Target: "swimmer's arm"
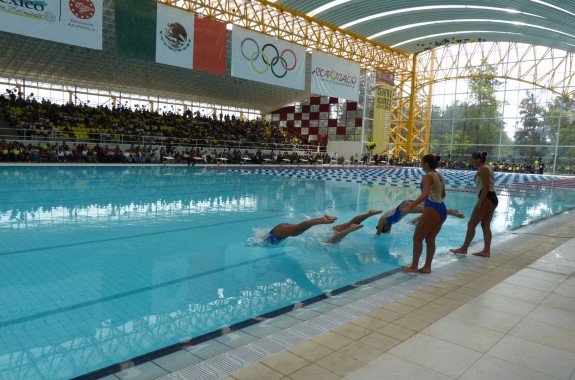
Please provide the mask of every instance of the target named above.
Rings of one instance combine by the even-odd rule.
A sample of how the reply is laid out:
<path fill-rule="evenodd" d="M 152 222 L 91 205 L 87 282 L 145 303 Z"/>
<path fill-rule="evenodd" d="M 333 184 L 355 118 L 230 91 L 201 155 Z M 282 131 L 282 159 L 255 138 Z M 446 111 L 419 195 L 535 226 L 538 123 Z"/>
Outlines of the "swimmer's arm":
<path fill-rule="evenodd" d="M 433 181 L 430 175 L 424 175 L 422 182 L 422 191 L 420 196 L 411 203 L 406 204 L 400 209 L 403 214 L 407 214 L 416 206 L 420 204 L 424 201 L 429 197 L 430 191 Z"/>

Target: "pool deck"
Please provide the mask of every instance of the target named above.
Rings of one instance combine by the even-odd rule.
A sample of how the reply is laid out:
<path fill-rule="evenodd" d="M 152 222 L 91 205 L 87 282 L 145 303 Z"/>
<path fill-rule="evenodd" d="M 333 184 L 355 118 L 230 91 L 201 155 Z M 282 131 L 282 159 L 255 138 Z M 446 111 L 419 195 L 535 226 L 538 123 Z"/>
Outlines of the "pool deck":
<path fill-rule="evenodd" d="M 239 331 L 234 331 L 210 342 L 106 376 L 106 380 L 129 379 L 141 380 L 150 379 L 174 380 L 179 379 L 272 380 L 277 379 L 312 380 L 419 379 L 575 379 L 575 218 L 573 210 L 495 238 L 492 257 L 459 256 L 454 262 L 435 269 L 431 275 L 398 273 L 339 295 Z M 479 250 L 480 243 L 469 251 Z"/>

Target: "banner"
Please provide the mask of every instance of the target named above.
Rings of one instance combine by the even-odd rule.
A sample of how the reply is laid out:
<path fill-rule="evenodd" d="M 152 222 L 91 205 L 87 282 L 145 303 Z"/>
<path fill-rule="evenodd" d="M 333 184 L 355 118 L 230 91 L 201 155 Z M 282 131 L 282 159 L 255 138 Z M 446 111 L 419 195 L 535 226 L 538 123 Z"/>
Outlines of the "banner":
<path fill-rule="evenodd" d="M 304 47 L 280 40 L 258 33 L 234 26 L 232 36 L 232 63 L 231 76 L 301 90 L 305 89 L 305 77 L 306 55 Z"/>
<path fill-rule="evenodd" d="M 102 28 L 103 0 L 0 0 L 0 30 L 6 32 L 62 43 L 94 49 L 102 50 Z"/>
<path fill-rule="evenodd" d="M 225 75 L 226 65 L 226 45 L 227 31 L 224 23 L 204 17 L 200 17 L 196 15 L 195 23 L 194 42 L 194 56 L 193 69 L 197 70 L 221 75 Z"/>
<path fill-rule="evenodd" d="M 191 69 L 193 65 L 193 48 L 192 43 L 194 40 L 194 14 L 183 10 L 158 3 L 157 8 L 156 33 L 156 62 Z"/>
<path fill-rule="evenodd" d="M 225 73 L 226 45 L 226 24 L 217 21 L 199 17 L 195 14 L 178 8 L 172 7 L 150 0 L 122 0 L 115 2 L 116 36 L 116 52 L 119 56 L 150 61 L 222 75 Z"/>
<path fill-rule="evenodd" d="M 339 98 L 351 101 L 359 101 L 360 71 L 360 64 L 324 53 L 314 50 L 312 54 L 311 91 L 311 93 Z"/>
<path fill-rule="evenodd" d="M 376 85 L 374 101 L 374 116 L 373 139 L 377 147 L 381 147 L 382 152 L 389 150 L 389 137 L 391 125 L 391 113 L 394 91 L 394 80 L 393 73 L 385 72 L 381 70 L 376 73 Z"/>

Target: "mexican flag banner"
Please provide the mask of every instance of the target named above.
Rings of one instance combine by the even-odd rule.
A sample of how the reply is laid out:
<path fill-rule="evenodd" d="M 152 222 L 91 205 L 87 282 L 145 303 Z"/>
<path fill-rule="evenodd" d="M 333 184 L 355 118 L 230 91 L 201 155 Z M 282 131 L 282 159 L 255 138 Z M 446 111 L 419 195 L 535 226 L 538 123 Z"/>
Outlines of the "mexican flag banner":
<path fill-rule="evenodd" d="M 156 54 L 155 58 L 156 62 L 186 68 L 193 68 L 193 48 L 192 44 L 194 31 L 194 14 L 185 11 L 158 3 L 157 8 L 156 31 Z"/>
<path fill-rule="evenodd" d="M 150 0 L 122 0 L 115 2 L 116 18 L 116 47 L 117 55 L 125 57 L 146 60 L 179 67 L 209 72 L 221 75 L 225 74 L 226 42 L 226 24 L 217 21 L 199 17 L 193 13 Z"/>

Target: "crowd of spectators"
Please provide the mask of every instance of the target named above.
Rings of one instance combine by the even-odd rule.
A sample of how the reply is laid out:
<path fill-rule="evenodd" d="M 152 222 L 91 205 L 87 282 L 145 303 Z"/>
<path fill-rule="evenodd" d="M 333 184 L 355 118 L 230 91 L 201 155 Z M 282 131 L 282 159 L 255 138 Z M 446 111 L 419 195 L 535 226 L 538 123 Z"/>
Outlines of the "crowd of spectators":
<path fill-rule="evenodd" d="M 169 111 L 165 112 L 151 111 L 138 107 L 134 110 L 122 106 L 109 108 L 105 106 L 91 107 L 87 104 L 55 104 L 42 98 L 40 102 L 31 97 L 25 98 L 11 91 L 8 95 L 0 95 L 0 116 L 8 121 L 10 127 L 17 130 L 21 139 L 49 141 L 75 141 L 82 140 L 92 143 L 107 144 L 128 143 L 164 145 L 170 142 L 179 145 L 216 145 L 222 141 L 242 143 L 275 144 L 301 144 L 300 139 L 277 124 L 260 119 L 248 121 L 224 114 L 207 116 L 187 111 L 182 114 Z"/>
<path fill-rule="evenodd" d="M 389 157 L 385 154 L 354 156 L 347 158 L 321 153 L 312 154 L 296 150 L 275 153 L 273 149 L 263 151 L 233 149 L 223 146 L 221 142 L 228 141 L 247 146 L 251 143 L 260 147 L 271 146 L 279 148 L 301 144 L 301 140 L 278 125 L 259 119 L 248 121 L 221 114 L 208 116 L 188 111 L 182 113 L 150 111 L 139 107 L 134 110 L 122 106 L 109 108 L 105 106 L 91 107 L 86 104 L 55 104 L 43 99 L 39 102 L 32 97 L 25 98 L 13 91 L 0 96 L 0 117 L 6 120 L 12 130 L 17 132 L 19 141 L 0 141 L 0 161 L 25 162 L 75 162 L 160 163 L 169 162 L 194 164 L 198 162 L 213 163 L 233 163 L 316 164 L 410 166 L 419 166 L 419 158 L 412 159 Z M 489 162 L 495 171 L 518 173 L 543 173 L 545 169 L 544 161 L 540 158 L 531 163 Z M 469 160 L 447 160 L 440 163 L 441 168 L 465 170 L 473 170 Z M 21 143 L 27 140 L 31 143 Z"/>
<path fill-rule="evenodd" d="M 0 139 L 0 162 L 37 162 L 66 163 L 70 162 L 83 163 L 167 163 L 194 165 L 198 163 L 221 164 L 242 164 L 246 163 L 259 164 L 290 164 L 294 165 L 307 164 L 322 164 L 331 162 L 330 157 L 324 153 L 318 153 L 287 151 L 277 153 L 273 150 L 263 152 L 261 149 L 242 152 L 238 149 L 214 149 L 190 148 L 180 149 L 169 143 L 165 146 L 158 147 L 150 145 L 132 145 L 123 149 L 119 145 L 111 146 L 107 144 L 69 144 L 65 142 L 41 142 L 36 144 Z"/>

